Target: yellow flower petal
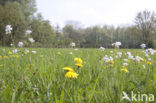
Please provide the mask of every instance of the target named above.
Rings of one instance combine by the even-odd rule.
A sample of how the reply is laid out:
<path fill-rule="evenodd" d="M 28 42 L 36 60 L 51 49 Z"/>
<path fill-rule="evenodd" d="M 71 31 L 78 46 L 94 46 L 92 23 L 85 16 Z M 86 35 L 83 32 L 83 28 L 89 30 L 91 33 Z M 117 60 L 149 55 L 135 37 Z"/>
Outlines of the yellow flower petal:
<path fill-rule="evenodd" d="M 62 69 L 70 71 L 75 71 L 70 67 L 65 67 Z"/>
<path fill-rule="evenodd" d="M 65 76 L 65 77 L 70 78 L 77 78 L 78 76 L 78 74 L 76 72 L 70 71 L 66 73 Z"/>
<path fill-rule="evenodd" d="M 80 67 L 84 66 L 81 64 L 75 64 L 76 66 Z"/>

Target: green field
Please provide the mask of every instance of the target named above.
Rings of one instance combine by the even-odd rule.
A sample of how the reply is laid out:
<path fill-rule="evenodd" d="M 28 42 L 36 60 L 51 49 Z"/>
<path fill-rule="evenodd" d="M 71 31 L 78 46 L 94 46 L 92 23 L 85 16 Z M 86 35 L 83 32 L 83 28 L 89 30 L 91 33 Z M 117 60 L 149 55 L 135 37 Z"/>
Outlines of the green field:
<path fill-rule="evenodd" d="M 122 100 L 122 92 L 125 91 L 129 96 L 132 91 L 137 94 L 147 94 L 148 98 L 150 93 L 156 96 L 156 54 L 152 55 L 149 54 L 147 58 L 141 49 L 106 49 L 102 51 L 98 49 L 77 49 L 79 50 L 71 49 L 38 49 L 22 48 L 18 48 L 18 52 L 16 54 L 12 54 L 12 50 L 15 48 L 0 48 L 0 103 L 130 103 L 126 100 Z M 77 78 L 70 78 L 64 76 L 69 71 L 62 69 L 65 67 L 70 67 L 78 74 Z M 139 62 L 128 58 L 127 52 L 131 52 L 134 57 L 139 56 L 144 59 Z M 82 67 L 77 67 L 75 64 L 74 58 L 82 58 Z M 106 62 L 104 58 L 108 57 L 104 55 L 112 56 L 113 60 Z M 128 65 L 123 67 L 123 63 L 128 63 Z M 120 56 L 118 52 L 122 52 L 122 56 Z M 29 49 L 29 53 L 24 51 Z M 32 51 L 36 51 L 36 54 L 32 53 Z M 144 102 L 136 100 L 140 103 Z M 151 60 L 147 59 L 151 58 Z"/>

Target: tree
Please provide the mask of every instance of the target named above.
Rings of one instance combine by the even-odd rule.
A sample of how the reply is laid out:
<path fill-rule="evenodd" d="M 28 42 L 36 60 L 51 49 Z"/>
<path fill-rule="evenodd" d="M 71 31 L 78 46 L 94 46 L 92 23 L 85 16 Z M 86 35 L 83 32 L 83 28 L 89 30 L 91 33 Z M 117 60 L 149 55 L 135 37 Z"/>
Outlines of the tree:
<path fill-rule="evenodd" d="M 2 41 L 3 45 L 7 43 L 8 45 L 14 40 L 16 41 L 17 39 L 18 41 L 19 37 L 20 39 L 23 34 L 24 36 L 25 22 L 26 24 L 25 19 L 23 12 L 21 10 L 21 6 L 18 2 L 14 2 L 12 3 L 8 3 L 4 6 L 1 6 L 0 9 L 2 16 L 0 18 L 0 40 Z M 8 25 L 12 25 L 13 29 L 12 34 L 11 32 L 12 38 L 9 37 L 11 36 L 6 35 L 5 32 L 5 26 Z"/>
<path fill-rule="evenodd" d="M 135 22 L 138 28 L 142 33 L 142 36 L 144 43 L 149 44 L 149 43 L 151 40 L 150 36 L 154 30 L 156 25 L 156 16 L 154 12 L 149 12 L 151 11 L 144 10 L 143 12 L 139 12 L 136 17 L 135 20 Z"/>
<path fill-rule="evenodd" d="M 56 33 L 50 24 L 50 22 L 46 20 L 43 20 L 41 14 L 39 14 L 38 17 L 34 18 L 33 17 L 33 21 L 31 27 L 33 31 L 33 34 L 32 35 L 35 40 L 37 44 L 37 46 L 52 47 L 56 40 L 55 41 L 56 35 Z"/>

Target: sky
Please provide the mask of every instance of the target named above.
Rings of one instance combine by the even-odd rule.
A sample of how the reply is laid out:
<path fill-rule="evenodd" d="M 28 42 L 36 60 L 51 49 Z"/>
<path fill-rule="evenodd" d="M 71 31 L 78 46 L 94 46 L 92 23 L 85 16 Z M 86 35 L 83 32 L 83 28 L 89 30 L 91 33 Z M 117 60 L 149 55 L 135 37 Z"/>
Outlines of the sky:
<path fill-rule="evenodd" d="M 89 26 L 100 25 L 104 25 L 104 24 L 117 26 L 128 25 L 132 25 L 134 22 L 134 18 L 136 17 L 137 13 L 146 9 L 147 10 L 152 11 L 156 11 L 156 0 L 36 0 L 38 12 L 39 12 L 43 15 L 44 19 L 48 20 L 50 21 L 52 25 L 59 25 L 62 27 L 66 24 L 71 22 L 85 27 Z"/>

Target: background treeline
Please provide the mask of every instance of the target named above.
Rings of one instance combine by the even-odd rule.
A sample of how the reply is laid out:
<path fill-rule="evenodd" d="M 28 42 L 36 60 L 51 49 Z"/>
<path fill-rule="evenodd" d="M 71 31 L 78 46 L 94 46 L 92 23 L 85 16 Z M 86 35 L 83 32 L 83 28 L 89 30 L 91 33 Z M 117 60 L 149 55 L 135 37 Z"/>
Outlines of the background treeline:
<path fill-rule="evenodd" d="M 80 26 L 78 27 L 71 24 L 68 24 L 61 28 L 58 26 L 52 26 L 48 20 L 44 20 L 41 14 L 36 12 L 37 11 L 36 6 L 35 0 L 0 0 L 0 45 L 3 46 L 9 46 L 11 43 L 11 38 L 10 36 L 5 34 L 5 26 L 8 25 L 12 25 L 13 29 L 12 34 L 11 34 L 14 40 L 15 45 L 16 44 L 20 41 L 24 42 L 25 46 L 25 47 L 29 47 L 25 33 L 26 30 L 32 30 L 32 36 L 36 42 L 30 47 L 69 47 L 71 42 L 75 42 L 78 48 L 79 47 L 101 47 L 99 46 L 108 47 L 112 47 L 111 44 L 116 41 L 120 41 L 122 44 L 122 48 L 139 48 L 141 43 L 145 43 L 149 47 L 156 47 L 156 18 L 155 13 L 147 10 L 138 13 L 134 19 L 134 25 L 128 26 L 116 27 L 107 25 L 99 26 L 95 26 L 84 28 Z"/>

